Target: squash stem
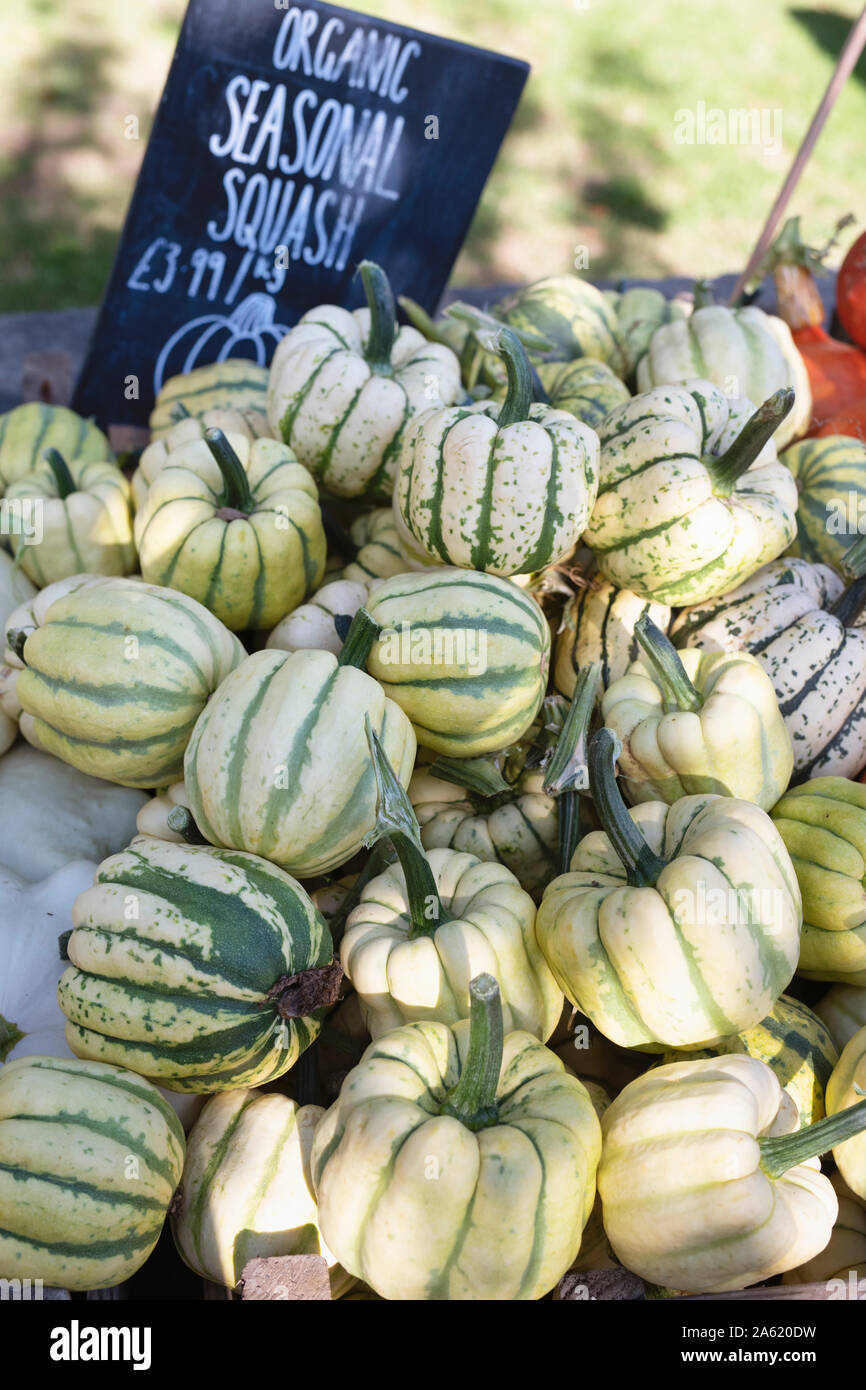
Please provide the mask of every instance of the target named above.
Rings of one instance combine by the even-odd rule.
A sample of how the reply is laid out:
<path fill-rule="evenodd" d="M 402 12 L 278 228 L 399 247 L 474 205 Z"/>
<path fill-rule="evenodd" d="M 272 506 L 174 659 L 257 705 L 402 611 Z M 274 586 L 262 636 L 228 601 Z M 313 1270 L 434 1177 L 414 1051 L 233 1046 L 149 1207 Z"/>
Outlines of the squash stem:
<path fill-rule="evenodd" d="M 680 711 L 697 712 L 703 707 L 704 700 L 687 674 L 679 653 L 667 637 L 645 612 L 635 625 L 635 636 L 653 671 L 654 676 L 662 691 L 666 705 L 675 705 Z"/>
<path fill-rule="evenodd" d="M 693 311 L 706 307 L 716 304 L 713 286 L 711 281 L 707 279 L 697 279 L 694 284 L 693 289 Z"/>
<path fill-rule="evenodd" d="M 494 759 L 486 756 L 464 759 L 441 756 L 426 768 L 427 772 L 443 781 L 463 788 L 481 798 L 485 799 L 512 793 L 514 788 L 502 775 Z"/>
<path fill-rule="evenodd" d="M 866 1099 L 794 1133 L 760 1139 L 759 1144 L 761 1153 L 760 1166 L 763 1172 L 772 1178 L 779 1178 L 795 1166 L 825 1153 L 866 1130 Z"/>
<path fill-rule="evenodd" d="M 621 750 L 620 741 L 611 729 L 604 727 L 597 731 L 590 741 L 588 751 L 589 781 L 593 801 L 600 820 L 617 855 L 626 869 L 629 886 L 654 886 L 667 862 L 652 851 L 628 812 L 616 782 L 616 762 Z"/>
<path fill-rule="evenodd" d="M 596 660 L 578 671 L 572 700 L 543 783 L 545 793 L 558 798 L 560 874 L 568 871 L 579 836 L 578 796 L 589 788 L 587 749 L 590 724 L 601 684 L 601 662 Z"/>
<path fill-rule="evenodd" d="M 508 383 L 507 392 L 497 417 L 497 426 L 501 430 L 513 424 L 527 419 L 532 401 L 532 381 L 529 363 L 526 352 L 516 335 L 510 328 L 502 327 L 496 336 L 495 343 L 497 353 L 505 362 Z"/>
<path fill-rule="evenodd" d="M 853 627 L 866 606 L 866 534 L 854 542 L 843 557 L 843 564 L 846 571 L 853 576 L 853 581 L 831 608 L 830 612 L 846 627 Z"/>
<path fill-rule="evenodd" d="M 0 1013 L 0 1063 L 4 1062 L 13 1049 L 25 1035 L 14 1022 L 7 1021 Z"/>
<path fill-rule="evenodd" d="M 176 805 L 168 814 L 166 819 L 168 827 L 175 833 L 179 835 L 185 843 L 192 845 L 205 845 L 209 843 L 199 829 L 189 808 L 182 805 Z"/>
<path fill-rule="evenodd" d="M 411 804 L 385 753 L 383 748 L 366 715 L 365 724 L 377 788 L 377 810 L 375 827 L 363 842 L 368 846 L 385 837 L 389 839 L 398 857 L 405 879 L 411 919 L 410 941 L 422 936 L 432 936 L 446 918 L 433 873 L 421 842 L 419 825 Z"/>
<path fill-rule="evenodd" d="M 205 441 L 220 470 L 224 484 L 220 508 L 248 516 L 255 508 L 255 503 L 244 468 L 238 456 L 221 429 L 212 428 L 205 431 Z"/>
<path fill-rule="evenodd" d="M 479 974 L 470 983 L 470 1025 L 468 1053 L 458 1081 L 442 1104 L 440 1113 L 454 1117 L 468 1129 L 476 1131 L 498 1123 L 496 1097 L 502 1065 L 504 1031 L 499 985 L 491 974 Z"/>
<path fill-rule="evenodd" d="M 364 353 L 365 359 L 373 372 L 379 375 L 393 375 L 391 356 L 397 329 L 395 300 L 390 283 L 383 269 L 374 262 L 364 259 L 358 266 L 370 314 L 370 328 Z"/>
<path fill-rule="evenodd" d="M 53 475 L 59 500 L 64 500 L 78 490 L 67 463 L 59 451 L 53 447 L 45 450 L 43 456 Z"/>
<path fill-rule="evenodd" d="M 26 642 L 34 629 L 27 630 L 23 629 L 10 629 L 5 636 L 6 645 L 13 654 L 26 666 L 24 655 L 24 650 Z"/>
<path fill-rule="evenodd" d="M 190 412 L 183 402 L 178 402 L 174 407 L 172 411 L 172 419 L 176 423 L 183 419 L 190 418 Z"/>
<path fill-rule="evenodd" d="M 722 455 L 715 459 L 704 460 L 712 479 L 714 495 L 721 497 L 728 496 L 733 492 L 739 479 L 751 466 L 793 406 L 795 397 L 793 387 L 780 388 L 764 402 L 747 421 L 737 437 Z"/>
<path fill-rule="evenodd" d="M 365 608 L 358 609 L 347 632 L 345 642 L 337 660 L 339 666 L 353 666 L 360 670 L 363 670 L 372 647 L 381 630 L 379 626 Z"/>

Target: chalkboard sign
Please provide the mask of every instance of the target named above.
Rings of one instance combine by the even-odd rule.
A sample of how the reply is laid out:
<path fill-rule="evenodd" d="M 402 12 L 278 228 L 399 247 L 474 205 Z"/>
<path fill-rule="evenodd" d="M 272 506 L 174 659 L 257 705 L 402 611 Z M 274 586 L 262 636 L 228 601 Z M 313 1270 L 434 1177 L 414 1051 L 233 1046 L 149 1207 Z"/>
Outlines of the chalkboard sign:
<path fill-rule="evenodd" d="M 312 0 L 290 6 L 277 0 L 190 0 L 88 355 L 76 388 L 73 406 L 103 424 L 144 425 L 162 382 L 177 373 L 233 355 L 268 363 L 278 340 L 306 309 L 324 301 L 354 307 L 364 299 L 354 269 L 365 256 L 383 264 L 397 293 L 407 293 L 434 311 L 528 74 L 526 63 Z"/>

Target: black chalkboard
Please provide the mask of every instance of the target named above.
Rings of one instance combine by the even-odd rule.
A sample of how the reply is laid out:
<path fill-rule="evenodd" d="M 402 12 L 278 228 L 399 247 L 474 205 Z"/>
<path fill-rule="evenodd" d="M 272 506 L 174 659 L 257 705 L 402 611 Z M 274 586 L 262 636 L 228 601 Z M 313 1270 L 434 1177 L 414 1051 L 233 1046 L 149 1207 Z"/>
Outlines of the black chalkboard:
<path fill-rule="evenodd" d="M 190 0 L 88 355 L 76 387 L 73 406 L 103 424 L 146 424 L 156 390 L 170 375 L 232 355 L 268 362 L 278 340 L 306 309 L 325 301 L 353 307 L 364 301 L 354 268 L 366 256 L 385 266 L 394 287 L 434 311 L 529 72 L 526 63 L 312 0 Z"/>

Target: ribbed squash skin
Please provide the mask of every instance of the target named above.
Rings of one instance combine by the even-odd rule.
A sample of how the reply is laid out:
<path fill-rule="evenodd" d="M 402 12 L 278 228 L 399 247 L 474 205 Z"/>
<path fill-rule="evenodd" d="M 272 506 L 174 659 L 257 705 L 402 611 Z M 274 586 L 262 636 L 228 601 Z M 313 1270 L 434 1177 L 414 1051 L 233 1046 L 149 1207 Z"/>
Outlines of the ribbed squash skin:
<path fill-rule="evenodd" d="M 186 1264 L 205 1279 L 235 1289 L 249 1260 L 258 1257 L 323 1253 L 317 1225 L 316 1205 L 309 1186 L 307 1171 L 314 1130 L 324 1112 L 320 1106 L 299 1106 L 286 1095 L 242 1088 L 212 1097 L 205 1105 L 189 1135 L 178 1212 L 171 1218 L 175 1243 Z"/>
<path fill-rule="evenodd" d="M 342 1266 L 388 1300 L 532 1300 L 549 1291 L 577 1256 L 583 1230 L 592 1209 L 600 1147 L 600 1126 L 587 1090 L 550 1050 L 526 1032 L 506 1034 L 498 1092 L 498 1123 L 473 1133 L 438 1109 L 458 1079 L 466 1058 L 469 1026 L 427 1022 L 402 1027 L 371 1043 L 316 1131 L 311 1164 L 323 1236 Z"/>
<path fill-rule="evenodd" d="M 598 482 L 598 437 L 567 411 L 531 404 L 528 417 L 499 427 L 500 403 L 484 401 L 424 412 L 409 424 L 402 444 L 394 496 L 395 510 L 426 556 L 435 561 L 503 576 L 532 573 L 560 560 L 573 549 L 588 520 L 596 498 Z"/>
<path fill-rule="evenodd" d="M 725 596 L 683 611 L 672 626 L 671 637 L 676 646 L 693 646 L 708 650 L 749 650 L 755 654 L 772 681 L 793 745 L 797 780 L 816 774 L 854 776 L 866 760 L 866 629 L 846 627 L 828 610 L 843 591 L 842 582 L 830 567 L 793 558 L 780 559 L 756 572 L 751 579 Z"/>
<path fill-rule="evenodd" d="M 244 415 L 255 437 L 267 435 L 266 401 L 269 370 L 247 359 L 229 358 L 223 361 L 198 367 L 187 373 L 177 375 L 166 381 L 157 397 L 149 422 L 152 440 L 157 440 L 169 433 L 178 420 L 178 407 L 184 407 L 192 417 L 200 418 L 210 411 L 235 411 Z"/>
<path fill-rule="evenodd" d="M 22 726 L 31 742 L 87 773 L 128 786 L 150 788 L 173 782 L 181 774 L 184 751 L 197 719 L 212 692 L 245 655 L 240 642 L 206 608 L 178 592 L 126 579 L 107 579 L 68 593 L 49 607 L 41 624 L 26 640 L 24 651 L 25 668 L 18 677 L 17 692 L 23 711 Z"/>
<path fill-rule="evenodd" d="M 550 645 L 550 631 L 539 605 L 517 586 L 497 577 L 446 567 L 396 576 L 384 582 L 370 597 L 366 608 L 383 630 L 370 655 L 367 668 L 408 715 L 421 745 L 446 755 L 471 757 L 500 749 L 516 741 L 530 726 L 546 693 Z"/>
<path fill-rule="evenodd" d="M 75 1291 L 104 1288 L 128 1280 L 150 1256 L 181 1175 L 185 1150 L 183 1130 L 173 1110 L 152 1084 L 127 1070 L 94 1062 L 32 1056 L 0 1066 L 0 1278 L 28 1278 Z"/>
<path fill-rule="evenodd" d="M 843 984 L 834 984 L 815 1006 L 815 1011 L 827 1026 L 839 1050 L 843 1048 L 854 1034 L 866 1025 L 866 988 L 860 986 Z"/>
<path fill-rule="evenodd" d="M 808 978 L 866 987 L 866 786 L 844 778 L 828 777 L 813 780 L 788 791 L 772 810 L 773 818 L 791 856 L 802 892 L 804 920 L 798 972 Z"/>
<path fill-rule="evenodd" d="M 683 384 L 651 389 L 612 411 L 598 429 L 601 442 L 599 493 L 584 539 L 593 550 L 601 574 L 612 583 L 650 599 L 675 606 L 707 600 L 734 587 L 787 548 L 795 533 L 796 485 L 769 441 L 730 492 L 716 492 L 714 465 L 740 433 L 755 409 L 749 400 L 729 400 L 710 381 L 692 379 Z"/>
<path fill-rule="evenodd" d="M 866 528 L 866 444 L 847 436 L 830 435 L 826 437 L 799 441 L 785 451 L 783 461 L 793 474 L 798 487 L 797 535 L 788 552 L 814 563 L 821 562 L 839 568 L 845 551 Z"/>
<path fill-rule="evenodd" d="M 302 601 L 321 581 L 325 569 L 326 545 L 317 490 L 310 475 L 284 446 L 269 438 L 253 441 L 237 434 L 225 437 L 245 470 L 253 506 L 246 516 L 224 517 L 225 485 L 205 440 L 195 440 L 172 453 L 151 487 L 135 522 L 135 537 L 140 555 L 142 577 L 148 582 L 172 587 L 202 603 L 233 631 L 269 629 Z"/>
<path fill-rule="evenodd" d="M 200 416 L 182 417 L 168 428 L 153 437 L 150 443 L 141 453 L 137 467 L 131 479 L 132 494 L 136 510 L 141 510 L 149 489 L 174 452 L 182 446 L 203 439 L 206 429 L 218 428 L 228 435 L 239 434 L 251 442 L 259 436 L 254 425 L 250 423 L 251 417 L 236 410 L 226 409 L 208 409 Z"/>
<path fill-rule="evenodd" d="M 67 459 L 95 462 L 113 459 L 113 452 L 105 435 L 91 421 L 84 419 L 65 407 L 29 401 L 0 416 L 0 497 L 9 485 L 28 476 L 42 459 L 45 448 L 54 447 Z"/>
<path fill-rule="evenodd" d="M 409 783 L 417 745 L 408 717 L 371 677 L 351 666 L 340 667 L 332 653 L 303 649 L 290 654 L 269 649 L 248 657 L 212 698 L 196 725 L 185 758 L 185 786 L 196 823 L 209 842 L 261 854 L 298 877 L 309 878 L 343 863 L 359 850 L 375 821 L 376 785 L 363 721 L 366 713 L 402 783 Z"/>
<path fill-rule="evenodd" d="M 319 587 L 308 601 L 294 608 L 273 629 L 266 642 L 266 648 L 290 652 L 305 649 L 326 651 L 338 656 L 341 651 L 353 618 L 368 596 L 368 584 L 344 580 L 335 580 Z"/>
<path fill-rule="evenodd" d="M 661 1062 L 667 1063 L 735 1053 L 745 1053 L 767 1064 L 775 1074 L 781 1086 L 798 1106 L 801 1129 L 821 1119 L 825 1116 L 825 1089 L 839 1057 L 838 1049 L 826 1026 L 813 1011 L 791 996 L 782 993 L 765 1019 L 752 1028 L 723 1040 L 712 1048 L 686 1054 L 671 1051 L 664 1054 Z"/>
<path fill-rule="evenodd" d="M 623 675 L 630 664 L 640 656 L 641 649 L 634 635 L 635 624 L 645 613 L 665 633 L 670 622 L 671 610 L 667 605 L 648 601 L 628 590 L 620 589 L 598 577 L 568 600 L 563 613 L 561 627 L 556 639 L 553 681 L 556 690 L 569 699 L 573 694 L 578 671 L 596 660 L 602 663 L 601 680 L 603 689 Z"/>
<path fill-rule="evenodd" d="M 76 900 L 67 952 L 71 963 L 58 985 L 58 999 L 67 1019 L 67 1042 L 76 1055 L 123 1065 L 175 1091 L 211 1092 L 261 1084 L 284 1074 L 319 1033 L 320 1015 L 282 1019 L 268 993 L 280 979 L 331 962 L 332 945 L 329 931 L 301 886 L 272 864 L 251 855 L 137 837 L 125 851 L 100 864 L 93 886 Z"/>
<path fill-rule="evenodd" d="M 839 1208 L 829 1242 L 821 1252 L 804 1264 L 784 1274 L 782 1284 L 825 1283 L 834 1278 L 842 1278 L 847 1284 L 849 1272 L 853 1270 L 859 1281 L 866 1280 L 866 1203 L 853 1194 L 837 1170 L 829 1178 L 838 1200 Z"/>
<path fill-rule="evenodd" d="M 811 415 L 812 401 L 807 370 L 786 323 L 755 306 L 733 309 L 723 305 L 707 305 L 688 316 L 662 325 L 653 334 L 648 349 L 637 367 L 637 389 L 643 392 L 654 386 L 684 382 L 700 376 L 722 389 L 759 404 L 779 389 L 791 385 L 797 395 L 792 409 L 775 433 L 778 449 L 805 431 Z"/>
<path fill-rule="evenodd" d="M 284 440 L 327 492 L 342 497 L 390 497 L 404 431 L 411 418 L 420 411 L 459 400 L 463 392 L 458 359 L 448 346 L 428 342 L 414 327 L 399 327 L 390 353 L 390 374 L 375 373 L 363 355 L 370 330 L 370 313 L 367 307 L 351 312 L 334 305 L 322 305 L 306 312 L 278 345 L 271 365 L 268 393 L 268 417 L 273 436 Z"/>
<path fill-rule="evenodd" d="M 866 1027 L 859 1030 L 846 1044 L 828 1083 L 826 1094 L 827 1115 L 834 1115 L 861 1102 L 866 1090 Z M 866 1132 L 862 1132 L 833 1148 L 833 1157 L 847 1185 L 860 1200 L 866 1202 Z"/>
<path fill-rule="evenodd" d="M 625 369 L 625 360 L 615 315 L 601 291 L 578 276 L 569 274 L 544 278 L 521 289 L 497 304 L 492 313 L 513 329 L 535 332 L 550 343 L 552 350 L 548 353 L 529 353 L 534 357 L 565 361 L 586 357 L 601 360 L 621 377 Z"/>
<path fill-rule="evenodd" d="M 691 312 L 691 304 L 675 299 L 668 299 L 662 292 L 650 287 L 636 286 L 621 292 L 607 291 L 604 296 L 614 309 L 625 359 L 625 379 L 633 384 L 640 363 L 647 352 L 656 329 L 673 321 L 688 318 Z"/>
<path fill-rule="evenodd" d="M 344 567 L 339 575 L 342 579 L 369 584 L 373 579 L 382 579 L 406 572 L 409 566 L 399 544 L 393 508 L 389 506 L 385 508 L 377 508 L 357 518 L 350 527 L 350 537 L 359 548 L 356 558 Z"/>
<path fill-rule="evenodd" d="M 801 915 L 799 889 L 789 857 L 771 818 L 749 802 L 721 796 L 687 796 L 674 803 L 644 802 L 628 812 L 654 853 L 668 860 L 653 888 L 627 886 L 625 869 L 605 832 L 591 832 L 579 842 L 568 873 L 555 878 L 544 893 L 536 924 L 539 945 L 566 997 L 612 1041 L 627 1047 L 702 1047 L 754 1026 L 765 1016 L 793 976 L 798 956 Z"/>
<path fill-rule="evenodd" d="M 471 854 L 486 862 L 498 861 L 506 866 L 517 878 L 523 888 L 537 901 L 546 883 L 555 875 L 558 861 L 558 813 L 556 799 L 543 793 L 543 772 L 523 772 L 512 793 L 504 793 L 492 798 L 474 796 L 462 788 L 439 778 L 424 768 L 418 768 L 407 790 L 421 829 L 421 839 L 425 849 L 446 848 Z"/>
<path fill-rule="evenodd" d="M 596 429 L 612 408 L 630 399 L 630 393 L 620 378 L 605 362 L 587 356 L 568 362 L 543 362 L 538 364 L 537 373 L 542 386 L 550 398 L 549 403 L 553 409 L 567 411 L 589 427 Z"/>
<path fill-rule="evenodd" d="M 77 489 L 64 499 L 59 498 L 55 477 L 47 463 L 38 464 L 24 479 L 10 485 L 5 495 L 10 500 L 33 499 L 42 509 L 42 537 L 36 545 L 23 544 L 20 536 L 11 537 L 13 551 L 20 560 L 21 569 L 41 588 L 78 574 L 89 573 L 122 576 L 132 573 L 137 567 L 137 557 L 133 539 L 129 483 L 113 462 L 71 459 L 65 460 Z"/>

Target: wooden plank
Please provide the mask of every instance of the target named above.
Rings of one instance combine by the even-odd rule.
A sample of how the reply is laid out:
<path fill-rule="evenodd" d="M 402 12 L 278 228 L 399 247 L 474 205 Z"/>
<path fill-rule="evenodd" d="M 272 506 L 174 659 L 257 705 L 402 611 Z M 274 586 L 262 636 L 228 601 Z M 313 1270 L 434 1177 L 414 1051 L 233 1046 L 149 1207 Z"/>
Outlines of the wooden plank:
<path fill-rule="evenodd" d="M 252 1259 L 244 1268 L 241 1282 L 243 1301 L 331 1301 L 330 1280 L 327 1261 L 320 1255 L 295 1255 Z"/>

